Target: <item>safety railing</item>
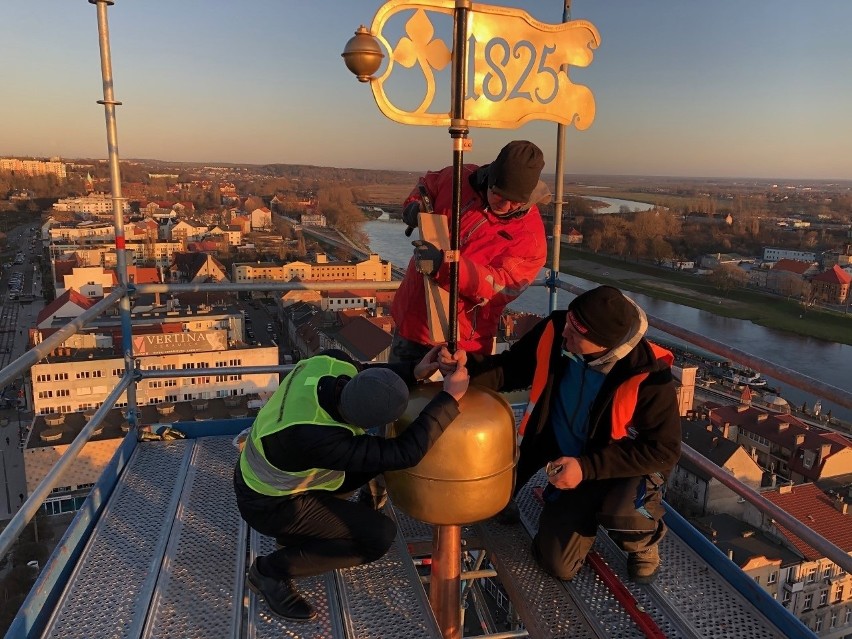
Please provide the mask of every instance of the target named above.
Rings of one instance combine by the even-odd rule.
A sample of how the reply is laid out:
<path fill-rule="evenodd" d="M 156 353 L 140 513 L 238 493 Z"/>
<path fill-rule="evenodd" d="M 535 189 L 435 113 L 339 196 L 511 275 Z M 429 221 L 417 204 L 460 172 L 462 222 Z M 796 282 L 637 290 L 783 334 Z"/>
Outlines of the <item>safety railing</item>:
<path fill-rule="evenodd" d="M 99 102 L 105 109 L 119 284 L 110 294 L 0 371 L 0 386 L 20 376 L 91 321 L 115 305 L 119 304 L 125 374 L 51 470 L 33 491 L 0 535 L 0 556 L 6 554 L 59 480 L 63 471 L 75 460 L 96 429 L 124 392 L 128 395 L 127 416 L 131 427 L 128 437 L 136 437 L 138 433 L 136 422 L 136 384 L 143 379 L 185 377 L 221 374 L 245 374 L 289 371 L 293 366 L 254 366 L 166 371 L 139 369 L 133 357 L 130 303 L 133 295 L 151 293 L 226 292 L 282 292 L 298 290 L 328 290 L 340 288 L 340 282 L 282 283 L 261 282 L 214 284 L 177 283 L 132 285 L 128 282 L 125 243 L 115 106 L 122 104 L 114 99 L 107 15 L 107 8 L 113 0 L 88 0 L 96 5 L 104 96 Z M 736 362 L 762 371 L 797 388 L 817 394 L 844 407 L 852 408 L 852 394 L 649 315 L 649 324 L 667 333 Z M 790 530 L 848 572 L 852 572 L 852 558 L 809 528 L 800 523 L 720 468 L 685 445 L 684 456 Z M 534 282 L 536 286 L 546 285 L 551 291 L 551 308 L 555 306 L 556 290 L 560 289 L 579 294 L 583 289 L 559 280 L 558 259 L 547 280 Z M 364 282 L 346 282 L 348 290 L 394 290 L 400 282 Z M 554 232 L 554 255 L 558 256 L 559 234 Z"/>
<path fill-rule="evenodd" d="M 62 473 L 77 457 L 96 429 L 124 392 L 142 380 L 221 375 L 285 373 L 292 369 L 292 365 L 262 365 L 177 370 L 143 369 L 136 366 L 122 377 L 116 387 L 73 441 L 54 467 L 32 492 L 0 536 L 0 557 L 8 551 L 58 482 Z M 848 572 L 852 572 L 852 557 L 710 461 L 684 444 L 682 455 L 706 473 L 741 496 Z M 852 394 L 747 354 L 712 340 L 649 315 L 649 324 L 707 350 L 746 365 L 758 362 L 761 370 L 780 378 L 783 373 L 787 382 L 804 390 L 818 391 L 838 404 L 852 407 Z M 19 376 L 91 321 L 113 306 L 125 291 L 117 288 L 101 301 L 0 371 L 0 384 Z M 341 284 L 334 282 L 289 283 L 253 282 L 248 283 L 198 284 L 147 284 L 131 287 L 130 296 L 140 293 L 219 292 L 285 292 L 295 290 L 338 290 Z M 346 287 L 355 290 L 395 290 L 400 282 L 348 282 Z M 557 280 L 555 287 L 578 295 L 583 289 Z M 133 413 L 137 407 L 127 404 L 126 413 Z M 138 431 L 132 427 L 128 436 L 137 436 Z M 533 286 L 547 285 L 546 281 L 536 281 Z"/>

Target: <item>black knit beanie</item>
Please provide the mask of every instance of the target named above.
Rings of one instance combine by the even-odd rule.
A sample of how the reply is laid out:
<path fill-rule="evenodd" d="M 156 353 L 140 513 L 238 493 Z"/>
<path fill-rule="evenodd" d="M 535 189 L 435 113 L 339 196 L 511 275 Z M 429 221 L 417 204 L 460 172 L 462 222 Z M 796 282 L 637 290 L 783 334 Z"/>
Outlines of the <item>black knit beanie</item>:
<path fill-rule="evenodd" d="M 542 151 L 533 143 L 525 140 L 515 140 L 503 147 L 495 160 L 488 167 L 488 185 L 497 195 L 514 202 L 527 203 L 540 178 L 544 163 Z"/>
<path fill-rule="evenodd" d="M 583 337 L 600 346 L 609 349 L 617 345 L 623 341 L 637 317 L 636 310 L 619 289 L 609 286 L 600 286 L 580 294 L 570 303 L 568 309 L 568 320 Z"/>

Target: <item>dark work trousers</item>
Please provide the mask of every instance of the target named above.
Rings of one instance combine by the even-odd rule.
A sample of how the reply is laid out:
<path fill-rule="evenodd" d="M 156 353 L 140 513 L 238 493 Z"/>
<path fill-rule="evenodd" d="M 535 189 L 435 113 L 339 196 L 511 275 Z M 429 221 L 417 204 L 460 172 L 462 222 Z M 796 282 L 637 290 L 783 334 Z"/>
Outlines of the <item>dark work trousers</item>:
<path fill-rule="evenodd" d="M 574 490 L 558 490 L 549 485 L 544 494 L 545 503 L 540 516 L 538 532 L 533 541 L 533 554 L 544 570 L 555 577 L 567 580 L 573 578 L 582 566 L 586 556 L 593 546 L 599 524 L 603 526 L 621 549 L 629 553 L 643 550 L 656 544 L 662 539 L 667 529 L 662 519 L 665 511 L 662 502 L 663 477 L 658 474 L 636 478 L 603 480 L 583 482 Z"/>
<path fill-rule="evenodd" d="M 317 575 L 331 570 L 355 566 L 378 560 L 388 551 L 396 535 L 396 527 L 392 520 L 381 513 L 365 505 L 346 499 L 344 494 L 315 489 L 290 497 L 273 497 L 261 495 L 247 488 L 241 478 L 237 468 L 234 481 L 239 511 L 249 526 L 260 533 L 274 538 L 283 547 L 259 559 L 258 568 L 263 575 L 280 579 L 295 578 Z"/>

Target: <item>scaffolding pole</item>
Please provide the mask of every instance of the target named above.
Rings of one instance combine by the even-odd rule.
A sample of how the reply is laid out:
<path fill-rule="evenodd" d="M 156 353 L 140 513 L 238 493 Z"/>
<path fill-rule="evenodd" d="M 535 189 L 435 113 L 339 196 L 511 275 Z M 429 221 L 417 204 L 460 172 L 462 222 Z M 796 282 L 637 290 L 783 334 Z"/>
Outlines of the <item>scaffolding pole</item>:
<path fill-rule="evenodd" d="M 124 357 L 125 371 L 128 377 L 133 376 L 134 366 L 130 304 L 130 296 L 132 292 L 128 279 L 123 213 L 124 198 L 122 197 L 115 107 L 122 104 L 114 99 L 114 92 L 107 12 L 108 6 L 114 4 L 113 0 L 88 0 L 96 6 L 103 87 L 103 99 L 97 101 L 104 106 L 106 126 L 112 202 L 114 218 L 114 230 L 118 280 L 124 292 L 119 302 L 119 308 L 122 332 L 122 352 Z M 136 385 L 132 384 L 127 390 L 127 420 L 132 430 L 137 425 Z"/>

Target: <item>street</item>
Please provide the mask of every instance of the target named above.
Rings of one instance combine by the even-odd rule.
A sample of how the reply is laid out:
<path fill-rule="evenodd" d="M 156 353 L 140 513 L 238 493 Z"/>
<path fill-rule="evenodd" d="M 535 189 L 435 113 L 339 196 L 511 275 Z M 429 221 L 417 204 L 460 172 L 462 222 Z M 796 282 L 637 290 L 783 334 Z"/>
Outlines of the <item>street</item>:
<path fill-rule="evenodd" d="M 38 260 L 33 259 L 41 254 L 41 241 L 33 235 L 33 229 L 38 229 L 36 224 L 14 228 L 7 236 L 7 248 L 2 254 L 2 272 L 0 276 L 0 367 L 5 367 L 27 351 L 29 329 L 34 326 L 38 314 L 44 306 L 41 277 Z M 9 519 L 16 514 L 27 495 L 26 481 L 23 458 L 23 440 L 33 416 L 28 407 L 23 377 L 7 382 L 0 390 L 0 498 L 0 521 Z M 17 258 L 18 254 L 22 255 L 22 260 Z"/>

